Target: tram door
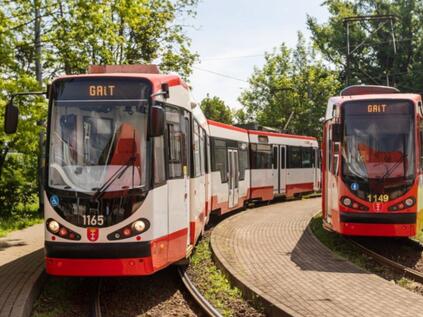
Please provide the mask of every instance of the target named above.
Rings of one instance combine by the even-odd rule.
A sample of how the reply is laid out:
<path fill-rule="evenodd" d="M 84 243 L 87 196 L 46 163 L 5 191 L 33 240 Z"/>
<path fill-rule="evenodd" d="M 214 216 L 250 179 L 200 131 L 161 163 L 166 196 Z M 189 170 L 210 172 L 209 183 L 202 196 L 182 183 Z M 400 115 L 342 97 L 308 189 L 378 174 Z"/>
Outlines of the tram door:
<path fill-rule="evenodd" d="M 280 155 L 279 154 L 279 145 L 274 145 L 273 148 L 273 165 L 272 163 L 273 169 L 273 173 L 272 171 L 273 179 L 273 192 L 276 194 L 280 193 L 280 172 L 279 167 L 280 169 L 279 159 Z"/>
<path fill-rule="evenodd" d="M 286 192 L 286 185 L 287 181 L 286 170 L 286 153 L 287 153 L 285 145 L 281 145 L 279 150 L 280 155 L 279 156 L 280 159 L 279 160 L 280 167 L 279 176 L 280 181 L 279 182 L 279 193 L 281 194 L 285 194 Z"/>
<path fill-rule="evenodd" d="M 234 149 L 228 149 L 228 178 L 229 194 L 228 192 L 229 200 L 229 208 L 235 207 L 238 203 L 239 197 L 239 167 L 238 150 Z"/>

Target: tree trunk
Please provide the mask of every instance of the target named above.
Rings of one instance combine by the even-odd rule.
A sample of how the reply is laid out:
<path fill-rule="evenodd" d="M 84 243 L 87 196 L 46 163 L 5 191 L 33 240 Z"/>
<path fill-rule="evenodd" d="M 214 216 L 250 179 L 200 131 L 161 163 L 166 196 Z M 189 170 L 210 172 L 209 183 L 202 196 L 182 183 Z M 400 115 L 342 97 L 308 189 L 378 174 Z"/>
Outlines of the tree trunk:
<path fill-rule="evenodd" d="M 34 24 L 34 33 L 35 55 L 35 68 L 36 78 L 41 88 L 42 84 L 42 74 L 41 53 L 41 41 L 40 37 L 41 33 L 41 26 L 40 5 L 40 1 L 38 0 L 34 0 L 35 17 Z"/>

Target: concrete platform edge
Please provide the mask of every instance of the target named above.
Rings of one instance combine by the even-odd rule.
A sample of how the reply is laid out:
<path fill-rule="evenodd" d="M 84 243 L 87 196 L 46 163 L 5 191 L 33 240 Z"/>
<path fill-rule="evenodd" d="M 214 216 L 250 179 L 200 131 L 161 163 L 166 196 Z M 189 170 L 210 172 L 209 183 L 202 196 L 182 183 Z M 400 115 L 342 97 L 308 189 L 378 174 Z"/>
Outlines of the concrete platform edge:
<path fill-rule="evenodd" d="M 32 311 L 34 303 L 40 294 L 43 286 L 46 283 L 47 275 L 44 269 L 44 265 L 43 263 L 31 277 L 21 294 L 19 301 L 20 302 L 16 302 L 10 315 L 10 317 L 27 317 L 31 316 Z"/>

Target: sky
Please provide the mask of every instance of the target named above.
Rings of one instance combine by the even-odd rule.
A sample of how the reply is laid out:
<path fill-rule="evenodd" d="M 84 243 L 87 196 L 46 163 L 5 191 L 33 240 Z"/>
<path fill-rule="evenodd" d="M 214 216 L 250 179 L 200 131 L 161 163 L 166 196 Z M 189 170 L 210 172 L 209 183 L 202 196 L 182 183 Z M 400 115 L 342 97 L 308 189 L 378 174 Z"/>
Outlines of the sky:
<path fill-rule="evenodd" d="M 300 30 L 308 39 L 310 35 L 306 25 L 306 18 L 307 14 L 317 18 L 319 23 L 327 21 L 329 15 L 326 8 L 320 6 L 321 0 L 200 0 L 197 10 L 197 17 L 191 23 L 194 27 L 187 28 L 187 34 L 192 40 L 192 50 L 200 55 L 200 62 L 194 65 L 194 72 L 190 79 L 194 100 L 199 102 L 207 95 L 221 97 L 229 107 L 236 109 L 242 107 L 237 100 L 242 90 L 248 87 L 247 81 L 253 72 L 255 66 L 260 67 L 264 64 L 264 52 L 269 52 L 284 42 L 290 47 L 295 47 L 297 39 L 297 34 Z"/>

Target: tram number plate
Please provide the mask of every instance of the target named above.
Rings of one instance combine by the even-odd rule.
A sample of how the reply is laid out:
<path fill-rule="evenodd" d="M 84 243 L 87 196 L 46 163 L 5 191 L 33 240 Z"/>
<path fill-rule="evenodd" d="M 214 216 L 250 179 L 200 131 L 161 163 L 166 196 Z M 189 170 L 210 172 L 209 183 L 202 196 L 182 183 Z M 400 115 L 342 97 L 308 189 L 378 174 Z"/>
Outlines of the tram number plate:
<path fill-rule="evenodd" d="M 385 194 L 368 194 L 367 197 L 369 202 L 388 202 L 389 200 L 389 195 Z"/>
<path fill-rule="evenodd" d="M 104 216 L 102 215 L 83 215 L 83 222 L 84 226 L 102 226 L 104 223 Z"/>

